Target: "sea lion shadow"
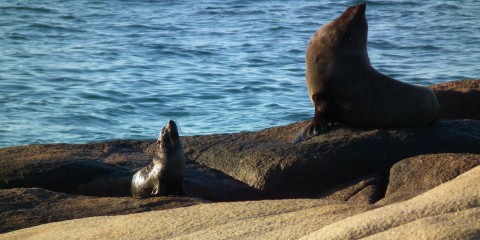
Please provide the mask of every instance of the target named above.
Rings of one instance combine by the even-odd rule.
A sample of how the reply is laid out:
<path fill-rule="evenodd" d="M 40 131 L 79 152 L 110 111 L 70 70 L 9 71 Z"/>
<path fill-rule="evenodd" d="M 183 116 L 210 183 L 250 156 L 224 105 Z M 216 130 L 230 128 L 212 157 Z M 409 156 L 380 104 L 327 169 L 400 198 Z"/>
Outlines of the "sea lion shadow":
<path fill-rule="evenodd" d="M 230 201 L 253 200 L 257 200 L 263 197 L 260 191 L 220 171 L 210 168 L 187 159 L 185 166 L 185 174 L 184 185 L 186 194 L 173 194 L 165 196 L 189 196 L 201 198 L 212 201 Z M 136 171 L 140 170 L 140 168 L 128 169 L 122 168 L 116 172 L 100 176 L 86 183 L 81 184 L 74 190 L 69 194 L 102 197 L 131 197 L 130 189 L 132 178 Z"/>

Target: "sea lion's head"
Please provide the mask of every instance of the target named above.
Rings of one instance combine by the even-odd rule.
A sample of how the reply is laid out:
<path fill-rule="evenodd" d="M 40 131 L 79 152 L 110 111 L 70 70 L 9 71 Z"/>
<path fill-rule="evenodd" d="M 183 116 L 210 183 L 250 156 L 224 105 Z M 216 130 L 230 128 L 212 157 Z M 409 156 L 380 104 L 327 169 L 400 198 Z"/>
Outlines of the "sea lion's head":
<path fill-rule="evenodd" d="M 174 147 L 175 143 L 179 140 L 179 136 L 177 126 L 175 122 L 171 120 L 170 119 L 168 123 L 167 124 L 162 130 L 157 140 L 160 144 L 161 146 L 166 148 L 170 148 Z"/>
<path fill-rule="evenodd" d="M 365 16 L 366 4 L 362 3 L 354 6 L 349 7 L 337 18 L 318 29 L 309 41 L 306 52 L 306 75 L 310 98 L 316 93 L 322 92 L 328 81 L 334 79 L 345 72 L 351 74 L 351 67 L 365 66 L 365 64 L 370 65 L 367 50 L 367 44 L 368 24 Z"/>
<path fill-rule="evenodd" d="M 157 140 L 157 157 L 163 157 L 160 155 L 168 155 L 178 153 L 181 149 L 179 135 L 176 123 L 174 121 L 170 120 L 162 130 L 159 135 L 159 136 Z"/>

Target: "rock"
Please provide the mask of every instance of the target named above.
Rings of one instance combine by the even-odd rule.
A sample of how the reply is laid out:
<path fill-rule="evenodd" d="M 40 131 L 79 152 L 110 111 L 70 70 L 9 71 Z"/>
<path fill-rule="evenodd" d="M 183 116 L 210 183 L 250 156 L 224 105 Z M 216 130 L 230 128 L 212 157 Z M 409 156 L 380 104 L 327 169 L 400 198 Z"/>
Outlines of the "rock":
<path fill-rule="evenodd" d="M 379 239 L 407 238 L 414 239 L 421 237 L 432 239 L 448 238 L 453 239 L 474 239 L 480 236 L 480 167 L 477 167 L 452 180 L 409 200 L 382 207 L 366 204 L 360 204 L 312 199 L 269 200 L 207 204 L 127 215 L 86 218 L 48 224 L 7 233 L 0 237 L 8 239 L 15 238 L 20 239 L 27 238 L 44 239 L 80 237 L 84 239 L 105 238 L 114 239 L 120 238 L 125 239 L 137 238 L 148 239 L 222 239 L 226 238 L 241 239 L 298 239 L 302 237 L 306 239 L 356 239 L 364 237 Z"/>
<path fill-rule="evenodd" d="M 480 79 L 472 80 L 461 80 L 448 82 L 429 86 L 435 93 L 439 102 L 440 108 L 439 117 L 447 119 L 475 119 L 480 120 Z"/>
<path fill-rule="evenodd" d="M 371 173 L 381 173 L 387 180 L 390 167 L 400 160 L 421 154 L 448 152 L 480 153 L 480 121 L 474 120 L 441 120 L 434 126 L 422 128 L 376 129 L 362 129 L 337 126 L 322 134 L 299 144 L 290 143 L 295 135 L 306 123 L 305 122 L 267 129 L 256 132 L 203 136 L 185 137 L 182 142 L 189 159 L 211 168 L 219 170 L 247 184 L 260 190 L 270 198 L 280 198 L 313 197 L 335 186 Z"/>
<path fill-rule="evenodd" d="M 128 197 L 114 197 L 104 198 L 70 195 L 37 188 L 25 188 L 21 189 L 0 189 L 0 233 L 47 223 L 94 216 L 127 214 L 189 206 L 207 202 L 196 198 L 188 197 L 156 197 L 140 199 L 136 199 Z"/>
<path fill-rule="evenodd" d="M 459 175 L 479 165 L 480 165 L 480 154 L 460 154 L 446 153 L 444 154 L 437 154 L 421 155 L 403 160 L 395 164 L 390 171 L 390 178 L 385 196 L 378 204 L 389 204 L 395 202 L 402 201 L 411 198 L 453 179 Z"/>
<path fill-rule="evenodd" d="M 191 194 L 217 201 L 252 200 L 262 198 L 281 198 L 314 197 L 331 188 L 368 174 L 379 173 L 386 179 L 391 166 L 402 159 L 422 154 L 429 154 L 443 152 L 480 153 L 480 120 L 442 120 L 434 126 L 423 128 L 387 129 L 383 130 L 350 128 L 343 126 L 337 126 L 318 136 L 298 144 L 289 143 L 296 132 L 306 124 L 305 122 L 272 128 L 256 132 L 188 137 L 181 137 L 187 158 L 186 187 Z M 38 187 L 50 190 L 68 193 L 81 192 L 86 195 L 98 195 L 112 193 L 104 187 L 122 188 L 117 193 L 124 197 L 130 190 L 123 189 L 128 186 L 128 175 L 145 166 L 152 160 L 152 141 L 121 140 L 95 144 L 73 145 L 64 144 L 44 145 L 36 145 L 0 149 L 0 188 Z"/>
<path fill-rule="evenodd" d="M 475 208 L 461 211 L 450 212 L 430 217 L 426 217 L 397 227 L 391 230 L 379 233 L 362 239 L 396 239 L 400 240 L 407 239 L 478 239 L 480 238 L 479 232 L 480 228 L 479 220 L 480 220 L 480 208 Z"/>
<path fill-rule="evenodd" d="M 296 239 L 319 228 L 349 216 L 371 209 L 371 206 L 349 205 L 345 203 L 333 203 L 323 200 L 305 199 L 255 201 L 207 204 L 161 211 L 154 211 L 145 213 L 120 216 L 87 218 L 48 224 L 8 233 L 0 237 L 9 238 L 19 238 L 28 237 L 41 239 L 77 236 L 83 239 L 89 239 L 97 237 L 107 239 L 115 239 L 119 238 L 126 239 L 138 238 L 145 239 L 164 239 L 168 238 L 191 239 L 218 239 L 222 238 L 261 239 L 277 238 Z"/>
<path fill-rule="evenodd" d="M 448 182 L 407 201 L 396 203 L 359 214 L 334 223 L 320 229 L 302 239 L 358 239 L 366 237 L 374 239 L 478 239 L 480 235 L 480 166 L 471 170 Z"/>
<path fill-rule="evenodd" d="M 89 144 L 67 144 L 33 145 L 21 147 L 13 147 L 0 149 L 0 188 L 29 188 L 33 187 L 42 188 L 53 191 L 91 196 L 130 196 L 130 184 L 131 178 L 136 171 L 149 164 L 152 160 L 154 141 L 119 140 L 109 142 Z M 191 161 L 187 161 L 186 166 L 185 187 L 189 194 L 216 201 L 230 201 L 262 198 L 259 191 L 219 171 L 205 167 Z"/>

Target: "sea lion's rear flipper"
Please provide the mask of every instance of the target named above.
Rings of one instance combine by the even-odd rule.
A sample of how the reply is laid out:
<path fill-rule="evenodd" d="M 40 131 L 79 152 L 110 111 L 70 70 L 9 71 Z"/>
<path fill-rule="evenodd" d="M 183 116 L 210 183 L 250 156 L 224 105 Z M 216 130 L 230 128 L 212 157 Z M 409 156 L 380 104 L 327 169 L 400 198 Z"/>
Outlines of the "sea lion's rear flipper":
<path fill-rule="evenodd" d="M 316 101 L 315 106 L 315 112 L 313 120 L 305 127 L 298 133 L 293 142 L 293 143 L 297 143 L 306 140 L 319 134 L 328 126 L 328 122 L 326 120 L 324 116 L 327 107 L 327 103 L 324 101 L 318 101 L 318 104 Z"/>

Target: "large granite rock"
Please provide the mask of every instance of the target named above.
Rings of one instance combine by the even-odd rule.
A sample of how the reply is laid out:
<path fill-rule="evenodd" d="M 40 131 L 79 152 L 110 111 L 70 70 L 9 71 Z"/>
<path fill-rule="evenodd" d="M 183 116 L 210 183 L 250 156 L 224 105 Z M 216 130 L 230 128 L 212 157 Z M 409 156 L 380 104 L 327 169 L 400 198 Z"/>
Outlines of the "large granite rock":
<path fill-rule="evenodd" d="M 367 237 L 374 239 L 478 239 L 480 235 L 480 167 L 476 167 L 453 180 L 409 200 L 382 207 L 373 205 L 335 202 L 311 199 L 296 199 L 204 204 L 181 208 L 118 216 L 86 218 L 48 224 L 12 232 L 0 236 L 6 239 L 53 239 L 77 237 L 84 239 L 96 239 L 100 238 L 117 239 L 223 239 L 227 238 L 236 239 L 315 239 L 356 239 Z"/>
<path fill-rule="evenodd" d="M 299 123 L 267 129 L 256 132 L 190 137 L 183 138 L 183 145 L 190 160 L 221 171 L 264 192 L 267 196 L 273 198 L 310 197 L 315 196 L 332 187 L 369 174 L 378 173 L 388 179 L 388 173 L 391 166 L 402 159 L 422 154 L 427 154 L 447 152 L 458 153 L 480 153 L 480 121 L 474 120 L 441 120 L 433 126 L 422 128 L 380 129 L 362 129 L 337 126 L 322 134 L 299 144 L 290 143 L 294 136 L 306 123 Z"/>

